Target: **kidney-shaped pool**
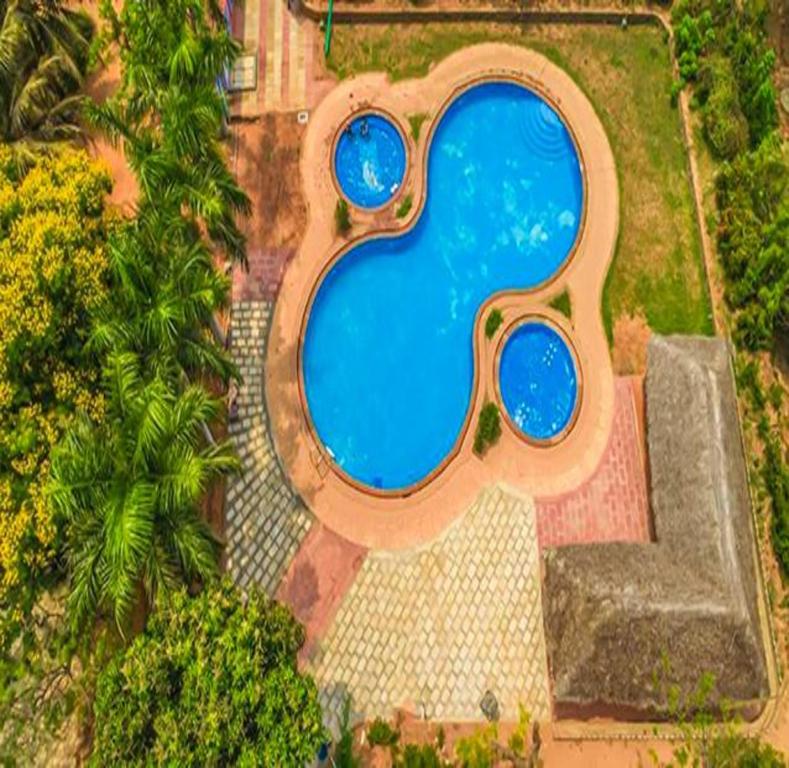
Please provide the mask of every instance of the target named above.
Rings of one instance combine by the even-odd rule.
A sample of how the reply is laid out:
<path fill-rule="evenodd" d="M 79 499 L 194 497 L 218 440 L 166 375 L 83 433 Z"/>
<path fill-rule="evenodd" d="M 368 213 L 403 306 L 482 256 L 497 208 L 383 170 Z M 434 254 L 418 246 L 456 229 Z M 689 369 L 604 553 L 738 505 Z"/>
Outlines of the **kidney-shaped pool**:
<path fill-rule="evenodd" d="M 469 407 L 473 381 L 473 325 L 480 304 L 501 290 L 534 288 L 559 272 L 572 250 L 579 230 L 583 207 L 582 173 L 575 145 L 561 118 L 542 98 L 519 84 L 487 81 L 462 92 L 443 113 L 429 148 L 427 200 L 416 224 L 405 234 L 366 240 L 348 251 L 325 275 L 310 305 L 301 360 L 306 401 L 315 431 L 338 466 L 353 479 L 375 489 L 404 489 L 422 480 L 441 464 L 458 440 Z"/>

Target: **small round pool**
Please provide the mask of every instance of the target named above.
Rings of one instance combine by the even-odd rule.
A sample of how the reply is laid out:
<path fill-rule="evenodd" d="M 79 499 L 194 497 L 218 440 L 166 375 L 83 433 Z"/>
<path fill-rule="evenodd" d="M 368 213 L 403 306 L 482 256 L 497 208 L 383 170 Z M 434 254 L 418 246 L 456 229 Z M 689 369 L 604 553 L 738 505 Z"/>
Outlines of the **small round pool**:
<path fill-rule="evenodd" d="M 527 321 L 515 329 L 506 340 L 501 354 L 499 366 L 499 386 L 503 403 L 510 418 L 527 438 L 538 441 L 548 441 L 558 436 L 568 427 L 575 412 L 578 394 L 576 363 L 568 344 L 560 333 L 545 322 Z"/>
<path fill-rule="evenodd" d="M 343 194 L 353 204 L 359 207 L 371 209 L 378 208 L 390 200 L 401 186 L 405 172 L 406 152 L 403 138 L 395 125 L 381 114 L 365 113 L 348 122 L 341 133 L 335 146 L 334 167 L 336 177 Z"/>

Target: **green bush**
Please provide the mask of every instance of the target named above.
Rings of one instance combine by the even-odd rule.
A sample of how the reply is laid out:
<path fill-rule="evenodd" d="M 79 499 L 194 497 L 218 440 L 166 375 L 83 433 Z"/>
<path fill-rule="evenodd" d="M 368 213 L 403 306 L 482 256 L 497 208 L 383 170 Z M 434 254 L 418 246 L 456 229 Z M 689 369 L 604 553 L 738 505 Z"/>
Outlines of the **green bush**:
<path fill-rule="evenodd" d="M 485 325 L 485 334 L 487 339 L 491 339 L 503 322 L 503 313 L 498 309 L 494 307 L 488 315 Z"/>
<path fill-rule="evenodd" d="M 396 218 L 403 218 L 410 212 L 413 203 L 413 199 L 411 194 L 407 194 L 403 199 L 399 205 L 396 211 Z"/>
<path fill-rule="evenodd" d="M 776 331 L 789 329 L 789 166 L 786 160 L 786 149 L 778 135 L 771 135 L 755 151 L 743 153 L 731 163 L 724 165 L 716 179 L 716 195 L 719 212 L 718 235 L 718 248 L 726 277 L 726 299 L 737 313 L 735 339 L 746 348 L 753 350 L 771 347 Z"/>
<path fill-rule="evenodd" d="M 175 593 L 169 605 L 152 613 L 146 630 L 100 672 L 94 708 L 95 729 L 92 765 L 168 765 L 191 766 L 218 765 L 304 765 L 312 761 L 320 745 L 326 740 L 315 682 L 297 671 L 296 655 L 304 640 L 304 631 L 284 606 L 277 604 L 260 591 L 251 590 L 247 598 L 228 580 L 212 584 L 194 598 L 184 590 Z"/>
<path fill-rule="evenodd" d="M 747 148 L 749 143 L 748 125 L 740 106 L 736 81 L 729 60 L 721 55 L 713 55 L 705 62 L 700 71 L 696 97 L 702 105 L 702 114 L 705 136 L 714 154 L 723 159 L 733 159 Z"/>
<path fill-rule="evenodd" d="M 367 733 L 368 742 L 373 746 L 393 747 L 398 743 L 400 735 L 399 731 L 391 726 L 388 722 L 380 718 L 376 718 L 368 728 Z"/>
<path fill-rule="evenodd" d="M 443 760 L 435 746 L 428 744 L 421 745 L 407 744 L 400 755 L 397 755 L 393 763 L 394 768 L 449 768 L 450 764 Z"/>
<path fill-rule="evenodd" d="M 334 215 L 335 227 L 336 233 L 339 235 L 345 235 L 349 232 L 351 225 L 350 213 L 348 204 L 344 199 L 340 198 L 336 203 Z"/>
<path fill-rule="evenodd" d="M 498 440 L 501 434 L 500 414 L 497 405 L 491 402 L 487 402 L 483 407 L 480 414 L 474 439 L 473 449 L 478 455 L 482 455 L 486 450 Z"/>

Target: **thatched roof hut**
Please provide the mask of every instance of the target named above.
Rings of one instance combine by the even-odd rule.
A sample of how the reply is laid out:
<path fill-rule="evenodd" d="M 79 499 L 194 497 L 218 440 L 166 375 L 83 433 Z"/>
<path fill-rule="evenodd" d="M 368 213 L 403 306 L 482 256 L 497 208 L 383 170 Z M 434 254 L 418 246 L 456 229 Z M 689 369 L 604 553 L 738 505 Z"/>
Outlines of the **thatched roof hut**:
<path fill-rule="evenodd" d="M 571 717 L 610 713 L 623 717 L 655 717 L 664 710 L 666 683 L 677 684 L 688 693 L 695 688 L 704 672 L 714 674 L 720 696 L 740 701 L 763 698 L 768 690 L 764 653 L 757 610 L 757 576 L 746 472 L 739 433 L 733 379 L 726 344 L 720 340 L 690 337 L 653 337 L 649 344 L 646 384 L 647 426 L 652 505 L 656 542 L 647 544 L 602 544 L 566 547 L 548 552 L 545 558 L 544 607 L 547 641 L 557 714 Z"/>

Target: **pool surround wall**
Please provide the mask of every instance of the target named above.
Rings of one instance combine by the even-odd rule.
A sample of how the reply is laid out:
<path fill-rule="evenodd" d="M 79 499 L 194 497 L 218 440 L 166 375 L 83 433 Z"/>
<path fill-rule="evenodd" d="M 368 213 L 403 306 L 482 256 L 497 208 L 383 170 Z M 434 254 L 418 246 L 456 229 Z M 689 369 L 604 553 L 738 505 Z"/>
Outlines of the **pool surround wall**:
<path fill-rule="evenodd" d="M 573 341 L 570 323 L 564 318 L 561 324 L 552 317 L 548 317 L 542 310 L 531 314 L 517 317 L 508 324 L 501 335 L 497 346 L 494 365 L 497 402 L 505 423 L 512 432 L 527 444 L 540 447 L 555 445 L 565 439 L 575 426 L 583 396 L 583 375 L 577 350 Z M 502 396 L 499 373 L 502 353 L 507 342 L 513 333 L 528 324 L 542 324 L 556 332 L 567 347 L 574 366 L 576 378 L 576 397 L 570 417 L 558 433 L 547 438 L 538 438 L 528 434 L 517 425 L 509 413 Z"/>
<path fill-rule="evenodd" d="M 408 183 L 410 174 L 410 162 L 412 151 L 412 145 L 399 119 L 386 109 L 372 106 L 368 107 L 362 107 L 349 114 L 347 118 L 337 129 L 335 133 L 330 154 L 331 175 L 338 196 L 345 200 L 352 212 L 359 214 L 375 214 L 395 204 L 401 196 Z M 405 155 L 405 161 L 403 177 L 396 191 L 383 203 L 377 206 L 369 207 L 360 206 L 353 202 L 343 189 L 336 172 L 336 154 L 339 141 L 346 128 L 357 119 L 367 115 L 376 115 L 386 120 L 395 128 L 402 142 Z"/>
<path fill-rule="evenodd" d="M 474 500 L 482 487 L 501 480 L 534 495 L 554 495 L 582 482 L 595 470 L 607 442 L 613 411 L 613 375 L 599 309 L 605 275 L 613 253 L 618 225 L 618 190 L 613 155 L 598 116 L 579 88 L 565 72 L 537 52 L 503 44 L 484 44 L 464 49 L 441 62 L 424 78 L 391 84 L 384 74 L 368 74 L 340 83 L 312 114 L 300 164 L 310 217 L 302 244 L 286 272 L 274 313 L 267 351 L 265 386 L 275 448 L 292 483 L 319 518 L 337 533 L 366 546 L 392 550 L 433 539 Z M 527 290 L 492 294 L 478 309 L 474 329 L 474 384 L 462 434 L 446 461 L 418 485 L 392 495 L 349 480 L 330 458 L 315 432 L 305 403 L 301 367 L 303 334 L 313 298 L 324 275 L 349 249 L 366 239 L 405 233 L 421 215 L 425 202 L 427 154 L 434 130 L 447 107 L 464 89 L 487 80 L 516 82 L 535 92 L 555 109 L 569 130 L 578 155 L 583 184 L 583 215 L 574 247 L 551 280 Z M 503 332 L 513 320 L 537 313 L 544 315 L 571 334 L 584 389 L 573 430 L 556 445 L 533 447 L 507 429 L 482 461 L 473 454 L 470 428 L 485 401 L 497 398 L 495 355 Z M 396 219 L 393 202 L 377 212 L 360 214 L 354 221 L 354 236 L 349 240 L 334 234 L 333 219 L 336 185 L 331 160 L 337 134 L 350 115 L 373 110 L 404 116 L 418 111 L 429 114 L 427 127 L 417 143 L 407 135 L 407 182 L 400 186 L 412 194 L 415 205 L 404 219 Z M 574 306 L 573 324 L 547 305 L 552 295 L 567 288 Z M 505 323 L 489 341 L 484 335 L 484 317 L 494 304 L 505 315 Z"/>
<path fill-rule="evenodd" d="M 456 457 L 471 428 L 475 397 L 479 381 L 478 328 L 491 307 L 504 295 L 530 295 L 553 287 L 560 279 L 574 257 L 585 228 L 587 199 L 585 167 L 583 153 L 570 124 L 551 95 L 542 91 L 539 84 L 509 75 L 485 75 L 474 77 L 456 86 L 445 99 L 434 117 L 428 117 L 423 150 L 421 154 L 421 187 L 418 202 L 412 215 L 396 221 L 390 226 L 371 230 L 352 238 L 330 256 L 312 287 L 302 319 L 298 340 L 298 375 L 299 397 L 312 438 L 333 472 L 351 486 L 362 492 L 383 498 L 406 498 L 432 482 Z M 403 236 L 417 224 L 425 206 L 429 190 L 428 168 L 430 152 L 434 135 L 445 113 L 459 97 L 475 86 L 491 82 L 505 82 L 524 87 L 533 92 L 557 112 L 570 136 L 578 159 L 582 185 L 581 213 L 575 240 L 558 268 L 550 277 L 531 287 L 497 292 L 489 296 L 483 303 L 476 314 L 472 339 L 474 364 L 470 398 L 459 434 L 451 449 L 437 466 L 417 482 L 403 488 L 389 489 L 376 488 L 354 478 L 339 465 L 323 443 L 313 422 L 306 396 L 303 357 L 307 326 L 314 301 L 325 278 L 334 266 L 351 251 L 364 243 L 377 239 Z M 401 186 L 388 202 L 374 209 L 360 208 L 347 201 L 355 210 L 374 213 L 393 206 L 407 184 L 410 172 L 411 147 L 402 131 L 399 121 L 389 110 L 372 106 L 355 110 L 335 131 L 331 152 L 331 176 L 336 190 L 341 190 L 334 162 L 337 144 L 346 126 L 353 120 L 364 114 L 379 114 L 392 122 L 397 128 L 406 147 L 406 168 Z M 559 441 L 561 436 L 548 441 L 528 440 L 534 446 L 549 445 Z M 575 346 L 571 345 L 579 379 L 581 375 Z M 505 411 L 497 385 L 495 391 L 501 410 Z M 565 331 L 563 336 L 568 339 L 570 331 Z M 577 403 L 580 403 L 581 393 L 579 388 Z M 498 356 L 495 364 L 498 371 Z"/>

